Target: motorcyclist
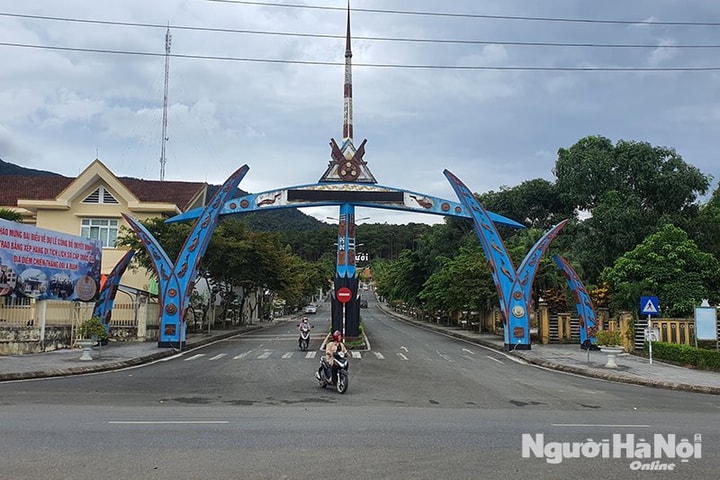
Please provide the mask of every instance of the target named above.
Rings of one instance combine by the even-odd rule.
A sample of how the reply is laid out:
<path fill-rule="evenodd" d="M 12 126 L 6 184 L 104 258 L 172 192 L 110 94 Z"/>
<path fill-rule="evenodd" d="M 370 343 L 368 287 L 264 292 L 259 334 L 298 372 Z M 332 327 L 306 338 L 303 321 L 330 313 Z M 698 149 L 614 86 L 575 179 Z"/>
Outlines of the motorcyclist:
<path fill-rule="evenodd" d="M 340 331 L 336 330 L 332 335 L 333 340 L 327 343 L 326 346 L 325 356 L 326 364 L 330 369 L 329 373 L 326 369 L 326 378 L 333 380 L 335 376 L 335 369 L 334 354 L 340 349 L 345 355 L 349 354 L 347 349 L 342 341 L 342 335 Z M 323 367 L 322 363 L 315 376 L 319 379 L 320 377 L 320 371 Z"/>
<path fill-rule="evenodd" d="M 308 318 L 304 316 L 303 318 L 302 316 L 301 322 L 298 327 L 298 331 L 299 335 L 298 341 L 299 345 L 301 344 L 302 340 L 302 336 L 304 332 L 309 332 L 309 331 L 311 327 L 308 321 Z"/>

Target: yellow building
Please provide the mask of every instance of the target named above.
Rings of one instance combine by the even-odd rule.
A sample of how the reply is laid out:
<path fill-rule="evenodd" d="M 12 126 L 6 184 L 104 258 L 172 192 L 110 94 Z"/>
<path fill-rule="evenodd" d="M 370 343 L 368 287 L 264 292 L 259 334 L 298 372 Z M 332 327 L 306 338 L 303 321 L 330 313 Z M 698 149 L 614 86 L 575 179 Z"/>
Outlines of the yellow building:
<path fill-rule="evenodd" d="M 126 213 L 140 220 L 156 217 L 168 218 L 193 208 L 201 207 L 206 203 L 208 195 L 208 183 L 147 180 L 115 176 L 101 161 L 96 159 L 76 178 L 62 176 L 0 175 L 0 208 L 12 210 L 22 215 L 24 223 L 50 230 L 102 240 L 102 273 L 107 275 L 126 252 L 126 247 L 116 248 L 115 241 L 121 226 L 128 227 L 121 214 Z M 144 291 L 150 290 L 150 278 L 145 270 L 139 269 L 135 272 L 127 270 L 120 283 L 125 286 Z"/>

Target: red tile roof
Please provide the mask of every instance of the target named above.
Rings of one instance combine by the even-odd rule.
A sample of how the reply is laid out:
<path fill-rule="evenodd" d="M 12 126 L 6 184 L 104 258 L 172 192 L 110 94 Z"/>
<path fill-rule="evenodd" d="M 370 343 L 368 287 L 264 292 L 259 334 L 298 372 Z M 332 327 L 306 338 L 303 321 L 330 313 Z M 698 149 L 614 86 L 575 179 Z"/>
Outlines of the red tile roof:
<path fill-rule="evenodd" d="M 74 178 L 59 176 L 28 176 L 0 175 L 0 206 L 8 207 L 17 205 L 18 199 L 33 200 L 49 200 L 54 199 L 76 179 Z M 141 202 L 160 202 L 174 204 L 184 211 L 190 201 L 206 186 L 204 182 L 161 181 L 145 180 L 124 177 L 119 179 Z"/>

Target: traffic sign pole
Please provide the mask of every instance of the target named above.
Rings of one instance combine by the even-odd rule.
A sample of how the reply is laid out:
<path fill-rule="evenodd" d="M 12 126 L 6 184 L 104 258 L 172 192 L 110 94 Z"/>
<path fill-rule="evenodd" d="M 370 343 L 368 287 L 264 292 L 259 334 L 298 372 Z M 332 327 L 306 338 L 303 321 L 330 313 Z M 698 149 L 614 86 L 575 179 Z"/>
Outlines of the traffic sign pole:
<path fill-rule="evenodd" d="M 649 363 L 651 364 L 653 363 L 652 356 L 652 347 L 653 337 L 652 320 L 650 315 L 648 315 L 648 327 L 649 336 L 648 334 L 649 350 Z"/>

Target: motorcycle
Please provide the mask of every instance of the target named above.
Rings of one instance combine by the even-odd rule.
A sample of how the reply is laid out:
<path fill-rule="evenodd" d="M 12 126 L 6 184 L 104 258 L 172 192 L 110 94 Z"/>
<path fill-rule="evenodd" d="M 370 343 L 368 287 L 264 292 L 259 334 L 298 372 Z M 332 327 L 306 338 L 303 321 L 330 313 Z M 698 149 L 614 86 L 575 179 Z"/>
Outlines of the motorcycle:
<path fill-rule="evenodd" d="M 308 325 L 304 325 L 300 330 L 298 341 L 299 347 L 302 351 L 306 351 L 308 349 L 309 345 L 310 332 L 310 328 L 314 328 Z"/>
<path fill-rule="evenodd" d="M 343 394 L 346 392 L 349 382 L 348 372 L 349 366 L 349 353 L 347 356 L 340 350 L 334 353 L 334 367 L 331 367 L 326 360 L 324 356 L 321 359 L 321 367 L 319 373 L 315 376 L 319 381 L 321 387 L 324 388 L 328 385 L 335 385 L 338 393 Z M 328 373 L 329 371 L 332 378 L 328 378 Z"/>

